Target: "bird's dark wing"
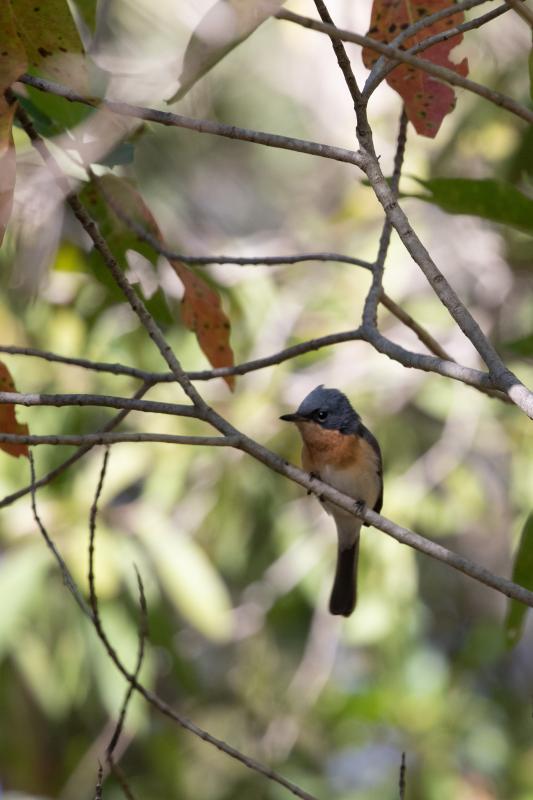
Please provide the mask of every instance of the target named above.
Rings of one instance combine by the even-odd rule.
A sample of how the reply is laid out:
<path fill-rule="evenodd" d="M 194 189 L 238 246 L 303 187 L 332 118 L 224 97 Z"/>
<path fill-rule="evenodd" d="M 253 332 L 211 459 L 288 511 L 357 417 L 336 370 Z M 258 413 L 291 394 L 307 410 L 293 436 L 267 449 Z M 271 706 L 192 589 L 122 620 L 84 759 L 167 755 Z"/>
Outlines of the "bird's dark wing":
<path fill-rule="evenodd" d="M 377 457 L 378 467 L 377 471 L 380 482 L 380 491 L 376 502 L 373 509 L 377 513 L 379 513 L 382 507 L 383 501 L 383 480 L 382 457 L 378 441 L 374 435 L 361 423 L 360 423 L 358 432 L 372 447 Z"/>

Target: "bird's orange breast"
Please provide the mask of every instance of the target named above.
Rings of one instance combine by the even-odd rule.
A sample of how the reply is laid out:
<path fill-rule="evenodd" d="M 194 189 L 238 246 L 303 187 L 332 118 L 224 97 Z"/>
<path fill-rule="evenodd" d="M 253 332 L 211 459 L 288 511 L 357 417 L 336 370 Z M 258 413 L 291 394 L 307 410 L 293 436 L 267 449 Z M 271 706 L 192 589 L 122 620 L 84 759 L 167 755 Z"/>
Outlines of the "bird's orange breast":
<path fill-rule="evenodd" d="M 340 470 L 362 466 L 376 462 L 376 456 L 371 446 L 365 440 L 358 436 L 343 434 L 336 430 L 324 429 L 316 422 L 297 422 L 304 443 L 302 454 L 302 462 L 304 469 L 318 473 L 325 467 L 333 467 Z"/>

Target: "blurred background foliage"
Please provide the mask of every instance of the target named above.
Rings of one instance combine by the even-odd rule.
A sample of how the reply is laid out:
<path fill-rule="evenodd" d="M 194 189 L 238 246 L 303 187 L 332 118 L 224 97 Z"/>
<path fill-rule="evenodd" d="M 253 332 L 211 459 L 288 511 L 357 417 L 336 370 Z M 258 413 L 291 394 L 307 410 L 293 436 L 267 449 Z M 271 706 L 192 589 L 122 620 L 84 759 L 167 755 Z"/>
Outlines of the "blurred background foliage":
<path fill-rule="evenodd" d="M 515 648 L 505 646 L 505 598 L 369 529 L 363 529 L 359 608 L 348 621 L 332 618 L 326 610 L 335 552 L 333 525 L 312 497 L 237 451 L 123 443 L 113 447 L 98 525 L 96 561 L 97 586 L 106 630 L 127 664 L 134 665 L 138 601 L 133 563 L 144 577 L 149 610 L 150 642 L 141 680 L 200 725 L 276 768 L 321 798 L 371 800 L 397 797 L 401 751 L 407 753 L 407 796 L 413 800 L 533 799 L 533 627 L 529 623 Z M 521 528 L 531 507 L 533 456 L 526 417 L 517 410 L 446 379 L 402 368 L 361 342 L 324 350 L 239 378 L 233 396 L 221 380 L 198 385 L 208 401 L 238 427 L 293 462 L 299 463 L 298 435 L 277 420 L 319 382 L 344 390 L 380 441 L 385 458 L 385 515 L 507 576 Z M 27 496 L 0 512 L 0 781 L 7 798 L 93 798 L 98 767 L 126 688 L 68 594 L 37 532 Z M 146 124 L 112 158 L 114 173 L 135 178 L 169 245 L 184 253 L 259 255 L 325 250 L 374 259 L 382 218 L 371 191 L 347 165 Z M 106 281 L 77 226 L 67 215 L 58 225 L 58 248 L 36 227 L 31 254 L 12 230 L 0 254 L 4 280 L 0 309 L 0 341 L 157 370 L 165 365 L 133 315 Z M 355 139 L 351 103 L 325 38 L 272 20 L 232 53 L 176 107 L 182 113 L 352 147 Z M 521 379 L 533 383 L 532 244 L 525 234 L 475 217 L 453 216 L 417 199 L 405 199 L 405 209 L 440 267 Z M 369 274 L 348 264 L 310 263 L 277 268 L 222 266 L 203 270 L 220 289 L 231 323 L 236 361 L 267 355 L 293 343 L 358 325 Z M 134 698 L 120 745 L 122 766 L 139 798 L 173 797 L 230 800 L 287 797 L 283 791 L 172 725 Z M 463 92 L 434 142 L 409 134 L 402 189 L 419 194 L 418 177 L 504 178 L 526 193 L 531 192 L 533 137 L 520 120 Z M 114 77 L 115 95 L 153 104 L 171 93 L 187 37 L 210 2 L 115 0 L 98 35 L 95 60 Z M 95 450 L 38 494 L 39 511 L 79 584 L 87 590 L 88 515 L 103 454 Z M 455 58 L 468 56 L 473 78 L 527 101 L 528 31 L 512 12 L 466 37 Z M 480 367 L 475 354 L 394 236 L 385 274 L 385 289 L 462 363 Z M 28 358 L 6 357 L 19 391 L 134 394 L 136 381 Z M 155 273 L 132 259 L 132 277 L 141 274 L 144 294 L 155 291 L 150 306 L 186 369 L 205 368 L 205 358 L 179 319 L 180 281 L 162 262 Z M 33 408 L 17 412 L 33 433 L 86 433 L 105 423 L 112 412 L 97 409 Z M 390 172 L 401 102 L 383 85 L 371 103 L 370 114 L 383 167 Z M 39 108 L 50 135 L 76 131 L 89 112 L 29 90 L 27 109 Z M 198 422 L 131 413 L 122 429 L 178 433 L 206 432 Z M 2 497 L 28 483 L 28 463 L 0 454 L 0 488 Z M 371 6 L 339 0 L 330 8 L 339 25 L 365 32 Z M 41 446 L 35 453 L 38 476 L 58 465 L 71 449 Z M 394 341 L 419 349 L 413 335 L 383 310 L 379 324 Z M 45 267 L 32 299 L 20 286 L 23 274 Z M 161 385 L 149 392 L 152 399 L 181 401 L 175 386 Z M 365 75 L 358 48 L 349 48 L 358 77 Z M 16 130 L 18 153 L 30 152 L 25 134 Z M 109 779 L 104 797 L 119 798 L 121 790 Z M 304 0 L 289 7 L 309 14 Z"/>

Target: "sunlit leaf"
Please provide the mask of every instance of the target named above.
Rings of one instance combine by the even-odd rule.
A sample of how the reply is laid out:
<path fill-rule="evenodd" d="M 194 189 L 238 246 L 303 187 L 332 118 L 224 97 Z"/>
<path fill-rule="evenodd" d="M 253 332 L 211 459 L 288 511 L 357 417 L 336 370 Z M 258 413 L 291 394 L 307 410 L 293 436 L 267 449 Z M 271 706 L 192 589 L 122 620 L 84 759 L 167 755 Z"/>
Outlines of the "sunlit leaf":
<path fill-rule="evenodd" d="M 445 115 L 452 111 L 455 105 L 455 97 L 453 88 L 409 64 L 399 64 L 386 78 L 389 85 L 399 93 L 404 102 L 407 115 L 418 133 L 431 138 L 435 137 Z M 448 0 L 383 0 L 374 0 L 368 35 L 381 42 L 388 43 L 410 25 L 419 20 L 449 6 Z M 463 36 L 459 34 L 424 50 L 420 57 L 435 64 L 449 68 L 464 77 L 468 72 L 468 63 L 465 58 L 458 64 L 451 62 L 449 58 L 450 51 L 461 43 Z M 465 20 L 463 12 L 458 12 L 423 29 L 413 36 L 408 37 L 402 45 L 402 49 L 408 49 L 423 39 L 456 26 Z M 369 70 L 380 55 L 369 48 L 363 48 L 363 62 Z"/>
<path fill-rule="evenodd" d="M 16 419 L 14 404 L 0 404 L 0 432 L 9 434 L 28 435 L 29 431 L 27 425 L 18 423 Z M 9 371 L 5 364 L 0 361 L 0 391 L 8 393 L 17 392 Z M 20 444 L 0 442 L 0 448 L 9 454 L 17 457 L 23 455 L 28 457 L 28 446 L 25 444 Z"/>
<path fill-rule="evenodd" d="M 7 225 L 11 217 L 16 176 L 16 155 L 12 132 L 12 127 L 16 104 L 9 105 L 0 94 L 0 245 L 2 243 Z"/>
<path fill-rule="evenodd" d="M 5 0 L 0 1 L 0 96 L 3 96 L 4 90 L 12 84 L 20 75 L 26 71 L 27 65 L 26 52 L 17 34 L 17 30 L 11 4 Z"/>
<path fill-rule="evenodd" d="M 512 576 L 513 582 L 533 591 L 533 513 L 530 513 L 524 525 L 515 559 Z M 520 639 L 522 634 L 527 606 L 515 600 L 509 600 L 505 624 L 508 645 L 512 648 Z"/>
<path fill-rule="evenodd" d="M 53 79 L 74 87 L 80 91 L 87 91 L 87 76 L 83 46 L 66 0 L 47 0 L 41 3 L 34 0 L 10 0 L 18 33 L 27 55 L 30 66 L 39 70 Z"/>
<path fill-rule="evenodd" d="M 42 590 L 43 579 L 51 562 L 45 547 L 39 542 L 22 547 L 13 547 L 3 552 L 0 561 L 0 607 L 3 611 L 0 615 L 0 659 L 11 645 L 12 637 L 16 636 L 19 628 L 36 598 Z"/>
<path fill-rule="evenodd" d="M 231 630 L 231 602 L 227 588 L 205 554 L 193 539 L 178 530 L 171 530 L 167 518 L 151 510 L 147 511 L 141 522 L 140 534 L 144 545 L 148 551 L 154 564 L 165 593 L 183 616 L 207 637 L 219 641 L 227 639 Z"/>
<path fill-rule="evenodd" d="M 533 200 L 515 188 L 512 184 L 490 179 L 476 180 L 457 178 L 437 178 L 429 180 L 415 179 L 427 190 L 427 194 L 402 193 L 403 196 L 414 197 L 437 205 L 447 212 L 455 214 L 467 214 L 481 217 L 500 224 L 509 225 L 529 233 L 533 233 Z"/>
<path fill-rule="evenodd" d="M 217 0 L 204 16 L 193 33 L 186 48 L 180 80 L 180 89 L 168 102 L 174 102 L 182 98 L 196 82 L 219 62 L 223 57 L 244 40 L 260 25 L 268 18 L 279 11 L 286 0 Z"/>

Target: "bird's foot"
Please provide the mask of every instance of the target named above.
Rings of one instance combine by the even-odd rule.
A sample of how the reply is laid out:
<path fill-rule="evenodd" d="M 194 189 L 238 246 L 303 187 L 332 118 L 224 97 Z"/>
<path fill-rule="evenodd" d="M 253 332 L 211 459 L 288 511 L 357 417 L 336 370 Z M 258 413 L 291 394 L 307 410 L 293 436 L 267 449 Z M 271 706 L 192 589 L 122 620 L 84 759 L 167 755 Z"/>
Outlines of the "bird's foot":
<path fill-rule="evenodd" d="M 310 478 L 319 479 L 319 478 L 318 474 L 312 471 L 308 473 Z M 312 494 L 312 491 L 309 489 L 308 488 L 307 493 L 308 496 Z"/>
<path fill-rule="evenodd" d="M 356 513 L 356 514 L 361 515 L 364 511 L 366 508 L 366 504 L 361 500 L 356 500 L 354 504 L 354 509 Z"/>

